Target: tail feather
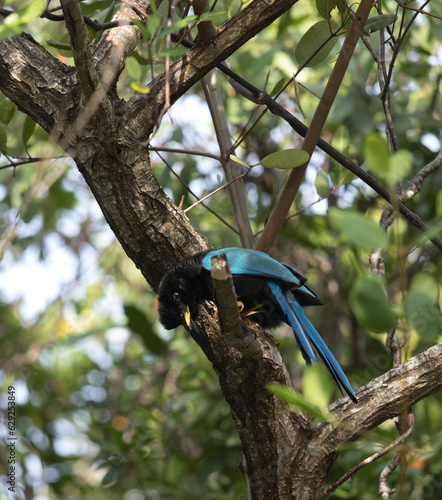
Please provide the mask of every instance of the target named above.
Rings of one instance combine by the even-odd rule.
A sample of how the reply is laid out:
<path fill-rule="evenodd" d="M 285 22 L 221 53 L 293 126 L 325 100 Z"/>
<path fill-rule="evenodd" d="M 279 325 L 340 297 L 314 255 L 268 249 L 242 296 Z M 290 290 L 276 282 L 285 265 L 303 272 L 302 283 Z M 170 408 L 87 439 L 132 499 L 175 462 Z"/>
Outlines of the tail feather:
<path fill-rule="evenodd" d="M 268 284 L 272 292 L 286 317 L 286 321 L 292 328 L 306 364 L 310 366 L 312 361 L 317 363 L 317 357 L 307 337 L 305 330 L 299 320 L 289 303 L 287 301 L 279 285 L 273 282 L 269 281 Z"/>
<path fill-rule="evenodd" d="M 322 338 L 305 315 L 301 307 L 296 300 L 291 304 L 295 314 L 299 319 L 307 335 L 312 342 L 341 391 L 341 393 L 343 388 L 353 402 L 357 402 L 356 396 L 345 374 Z"/>
<path fill-rule="evenodd" d="M 292 327 L 297 341 L 307 365 L 310 365 L 312 360 L 317 364 L 317 357 L 311 346 L 311 342 L 327 367 L 330 373 L 337 384 L 341 392 L 345 391 L 353 402 L 358 402 L 355 393 L 342 369 L 321 337 L 305 315 L 301 306 L 293 295 L 284 293 L 276 283 L 269 282 L 269 286 L 273 294 L 277 300 L 286 318 L 287 323 Z"/>

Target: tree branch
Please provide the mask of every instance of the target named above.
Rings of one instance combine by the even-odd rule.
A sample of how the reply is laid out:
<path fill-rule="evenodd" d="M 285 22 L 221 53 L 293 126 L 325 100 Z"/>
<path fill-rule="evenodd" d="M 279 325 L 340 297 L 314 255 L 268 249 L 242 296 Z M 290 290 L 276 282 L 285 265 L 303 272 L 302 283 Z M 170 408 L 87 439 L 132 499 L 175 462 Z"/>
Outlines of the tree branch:
<path fill-rule="evenodd" d="M 442 239 L 435 235 L 419 216 L 407 208 L 395 195 L 391 193 L 374 177 L 323 139 L 319 138 L 317 144 L 318 147 L 345 168 L 354 174 L 362 180 L 378 194 L 389 203 L 395 207 L 412 225 L 424 233 L 427 238 L 438 248 L 442 251 Z M 239 85 L 245 89 L 241 94 L 253 102 L 265 105 L 273 114 L 280 117 L 284 120 L 301 136 L 305 137 L 308 131 L 308 127 L 271 97 L 270 95 L 251 84 L 231 69 L 223 62 L 216 67 L 228 77 L 239 83 Z M 189 47 L 194 47 L 193 42 L 186 40 L 182 40 L 182 44 Z"/>
<path fill-rule="evenodd" d="M 212 21 L 201 21 L 197 24 L 198 34 L 198 43 L 204 44 L 208 42 L 214 38 L 217 33 L 217 28 L 213 25 Z M 194 11 L 197 16 L 200 16 L 206 12 L 207 12 L 207 0 L 193 0 L 192 4 Z"/>
<path fill-rule="evenodd" d="M 413 431 L 415 426 L 414 416 L 411 407 L 407 416 L 408 426 L 406 430 L 401 434 L 398 437 L 392 444 L 399 447 L 395 454 L 394 458 L 390 462 L 381 472 L 379 484 L 379 492 L 382 500 L 389 500 L 391 495 L 395 492 L 395 489 L 390 488 L 388 485 L 388 479 L 393 472 L 404 458 L 406 451 L 405 443 L 407 439 Z M 393 449 L 391 445 L 386 448 Z"/>
<path fill-rule="evenodd" d="M 320 439 L 325 439 L 336 448 L 345 442 L 354 440 L 362 433 L 369 431 L 384 421 L 398 416 L 407 407 L 414 405 L 430 395 L 442 390 L 442 343 L 439 343 L 378 377 L 367 384 L 357 391 L 358 402 L 357 406 L 349 404 L 348 400 L 339 400 L 330 406 L 329 410 L 341 419 L 341 427 L 333 427 L 327 424 L 322 426 L 318 432 Z"/>
<path fill-rule="evenodd" d="M 209 86 L 203 80 L 203 86 L 206 98 L 212 118 L 221 154 L 221 164 L 225 174 L 226 180 L 229 184 L 229 193 L 233 205 L 233 209 L 237 222 L 241 243 L 244 248 L 252 248 L 253 244 L 253 233 L 248 212 L 247 199 L 244 183 L 238 177 L 241 175 L 241 170 L 238 164 L 231 160 L 229 156 L 232 152 L 232 143 L 226 115 L 224 107 L 224 102 L 221 96 L 221 90 L 216 72 L 212 71 L 209 75 Z M 238 182 L 231 182 L 237 178 Z"/>
<path fill-rule="evenodd" d="M 362 0 L 352 22 L 337 60 L 315 113 L 301 149 L 307 152 L 311 156 L 317 143 L 331 107 L 339 89 L 355 48 L 372 7 L 372 0 Z M 292 170 L 275 207 L 259 239 L 254 248 L 268 253 L 280 230 L 301 183 L 308 164 L 308 161 L 305 165 Z"/>
<path fill-rule="evenodd" d="M 90 50 L 88 37 L 79 2 L 76 0 L 60 0 L 63 11 L 66 27 L 69 34 L 76 69 L 81 87 L 85 100 L 84 106 L 91 97 L 93 93 L 98 91 L 103 94 L 93 62 Z"/>
<path fill-rule="evenodd" d="M 228 346 L 236 348 L 249 358 L 255 358 L 262 357 L 263 349 L 261 344 L 254 333 L 250 333 L 248 328 L 242 320 L 239 313 L 237 300 L 231 272 L 225 255 L 221 255 L 211 258 L 211 275 L 214 292 L 215 301 L 218 307 L 218 313 L 224 337 Z"/>
<path fill-rule="evenodd" d="M 410 423 L 409 427 L 405 433 L 400 435 L 392 442 L 387 446 L 378 452 L 365 459 L 357 465 L 353 467 L 337 481 L 327 488 L 324 494 L 324 499 L 332 493 L 339 487 L 352 477 L 353 475 L 364 467 L 383 457 L 398 446 L 405 442 L 414 429 L 414 419 Z"/>
<path fill-rule="evenodd" d="M 171 65 L 168 77 L 170 88 L 170 101 L 171 105 L 213 68 L 226 59 L 241 46 L 289 9 L 289 8 L 299 0 L 253 0 L 243 9 L 220 26 L 216 35 L 210 42 L 202 46 L 196 45 L 187 54 Z M 130 127 L 131 133 L 141 141 L 146 139 L 156 122 L 152 120 L 152 114 L 163 108 L 165 101 L 166 75 L 164 71 L 160 76 L 155 77 L 149 85 L 150 93 L 144 95 L 138 94 L 132 97 L 126 104 L 127 127 Z"/>
<path fill-rule="evenodd" d="M 424 180 L 433 172 L 442 166 L 442 148 L 436 157 L 419 171 L 412 180 L 409 181 L 406 190 L 401 194 L 396 198 L 402 203 L 406 202 L 420 192 Z M 391 204 L 384 208 L 381 218 L 381 223 L 382 227 L 386 228 L 390 226 L 394 219 L 394 211 L 392 204 Z"/>
<path fill-rule="evenodd" d="M 141 38 L 141 33 L 137 26 L 129 24 L 124 24 L 129 19 L 133 19 L 144 21 L 151 11 L 149 1 L 147 0 L 132 0 L 129 5 L 122 5 L 111 21 L 119 24 L 119 28 L 108 29 L 103 35 L 93 53 L 97 73 L 104 88 L 108 90 L 113 88 L 116 83 L 117 79 L 124 67 L 126 58 L 130 55 L 138 44 Z"/>

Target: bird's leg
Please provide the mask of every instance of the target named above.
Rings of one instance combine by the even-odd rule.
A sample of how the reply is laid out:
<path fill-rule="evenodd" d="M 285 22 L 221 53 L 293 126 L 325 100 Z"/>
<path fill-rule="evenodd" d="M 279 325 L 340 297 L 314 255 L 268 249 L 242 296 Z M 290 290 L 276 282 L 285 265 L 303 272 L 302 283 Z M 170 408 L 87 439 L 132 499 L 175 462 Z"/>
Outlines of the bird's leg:
<path fill-rule="evenodd" d="M 245 306 L 243 302 L 240 300 L 240 296 L 239 295 L 235 298 L 237 298 L 237 302 L 238 310 L 240 314 L 241 318 L 246 324 L 250 324 L 248 317 L 259 312 L 258 310 L 262 305 L 263 304 L 258 304 L 253 306 L 253 307 L 246 310 L 245 311 Z M 218 309 L 216 308 L 215 314 L 217 319 L 218 319 Z"/>
<path fill-rule="evenodd" d="M 243 302 L 240 300 L 240 296 L 237 296 L 237 300 L 238 308 L 241 318 L 246 324 L 250 324 L 248 317 L 258 312 L 257 310 L 262 306 L 262 304 L 258 304 L 246 310 L 245 311 L 245 306 Z"/>

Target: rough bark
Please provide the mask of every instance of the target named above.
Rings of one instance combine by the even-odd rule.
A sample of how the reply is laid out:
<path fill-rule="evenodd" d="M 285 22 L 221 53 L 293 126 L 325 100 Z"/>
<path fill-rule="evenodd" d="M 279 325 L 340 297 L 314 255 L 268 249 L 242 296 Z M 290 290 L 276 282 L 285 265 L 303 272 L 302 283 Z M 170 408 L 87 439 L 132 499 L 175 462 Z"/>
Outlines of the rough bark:
<path fill-rule="evenodd" d="M 139 41 L 139 33 L 134 26 L 125 26 L 105 33 L 93 54 L 94 68 L 90 66 L 89 57 L 80 52 L 78 63 L 87 65 L 79 79 L 79 72 L 55 59 L 26 34 L 0 42 L 0 90 L 46 130 L 74 159 L 124 250 L 141 271 L 154 291 L 167 268 L 186 255 L 206 248 L 210 245 L 192 226 L 187 218 L 164 193 L 152 173 L 147 150 L 142 145 L 154 128 L 158 111 L 164 104 L 165 74 L 161 75 L 151 83 L 152 91 L 148 96 L 136 96 L 126 103 L 119 100 L 113 87 L 127 57 Z M 201 334 L 194 338 L 212 363 L 218 375 L 223 393 L 231 408 L 243 445 L 243 468 L 252 499 L 321 498 L 328 473 L 340 445 L 357 437 L 382 422 L 399 414 L 404 404 L 412 404 L 442 388 L 442 343 L 364 386 L 359 392 L 360 404 L 354 405 L 346 398 L 335 403 L 331 409 L 343 423 L 337 427 L 326 424 L 313 426 L 311 420 L 300 413 L 291 412 L 286 404 L 266 390 L 267 383 L 276 381 L 291 387 L 291 382 L 276 343 L 270 335 L 256 328 L 250 328 L 261 344 L 260 355 L 252 357 L 234 347 L 229 347 L 220 333 L 212 306 L 201 311 L 199 322 Z M 205 74 L 291 6 L 297 0 L 256 0 L 226 23 L 209 43 L 196 47 L 171 67 L 170 76 L 171 102 L 175 101 Z M 95 71 L 100 81 L 88 78 Z M 124 6 L 124 13 L 136 14 Z M 99 84 L 105 93 L 96 93 Z M 72 43 L 77 43 L 74 31 Z"/>

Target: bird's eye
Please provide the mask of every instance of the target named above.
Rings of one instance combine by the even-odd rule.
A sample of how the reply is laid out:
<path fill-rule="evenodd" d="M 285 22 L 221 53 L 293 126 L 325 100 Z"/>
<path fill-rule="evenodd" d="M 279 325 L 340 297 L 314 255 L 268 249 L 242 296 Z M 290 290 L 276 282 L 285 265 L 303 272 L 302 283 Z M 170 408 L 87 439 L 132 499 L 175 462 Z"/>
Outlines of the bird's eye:
<path fill-rule="evenodd" d="M 181 298 L 179 293 L 177 292 L 175 292 L 173 296 L 176 301 L 179 302 L 181 301 Z"/>

